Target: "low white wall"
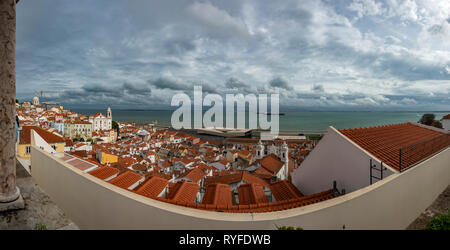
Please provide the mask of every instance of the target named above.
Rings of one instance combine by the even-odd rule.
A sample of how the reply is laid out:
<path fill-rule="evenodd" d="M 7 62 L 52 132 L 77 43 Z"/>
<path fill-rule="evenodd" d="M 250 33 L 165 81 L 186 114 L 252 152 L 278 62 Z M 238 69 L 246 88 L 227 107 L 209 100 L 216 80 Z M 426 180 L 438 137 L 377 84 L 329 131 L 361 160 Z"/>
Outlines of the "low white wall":
<path fill-rule="evenodd" d="M 307 195 L 323 191 L 332 188 L 334 179 L 337 183 L 337 188 L 340 190 L 344 189 L 349 193 L 370 185 L 370 159 L 380 170 L 380 161 L 336 130 L 332 127 L 329 127 L 326 134 L 319 142 L 306 158 L 304 162 L 296 169 L 291 174 L 293 184 L 303 193 Z M 382 173 L 384 178 L 392 174 L 394 172 L 388 169 Z M 373 170 L 373 176 L 380 177 L 380 172 Z M 373 182 L 378 181 L 373 177 Z"/>
<path fill-rule="evenodd" d="M 407 227 L 447 186 L 450 182 L 450 148 L 412 168 L 400 174 L 394 174 L 370 186 L 343 196 L 316 204 L 298 208 L 276 212 L 248 214 L 236 214 L 213 212 L 183 207 L 170 204 L 147 198 L 119 188 L 89 175 L 52 156 L 36 147 L 32 147 L 32 176 L 39 185 L 66 214 L 72 220 L 82 229 L 201 229 L 205 230 L 218 229 L 275 229 L 275 225 L 300 226 L 306 229 L 341 229 L 344 224 L 347 229 L 402 229 Z"/>

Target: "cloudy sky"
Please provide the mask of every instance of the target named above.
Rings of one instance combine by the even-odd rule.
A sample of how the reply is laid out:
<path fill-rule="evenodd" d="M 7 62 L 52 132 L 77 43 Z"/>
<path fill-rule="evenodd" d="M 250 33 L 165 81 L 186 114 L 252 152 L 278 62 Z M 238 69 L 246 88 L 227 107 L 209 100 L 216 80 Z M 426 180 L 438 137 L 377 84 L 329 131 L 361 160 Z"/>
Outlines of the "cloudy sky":
<path fill-rule="evenodd" d="M 111 105 L 115 107 L 158 108 L 169 106 L 173 95 L 181 91 L 192 94 L 194 85 L 202 85 L 205 92 L 222 94 L 229 93 L 279 93 L 281 107 L 312 110 L 450 110 L 450 0 L 300 0 L 296 1 L 248 0 L 195 1 L 187 0 L 160 1 L 140 0 L 129 1 L 113 0 L 57 0 L 19 1 L 17 8 L 17 96 L 20 101 L 31 99 L 35 89 L 58 91 L 46 94 L 47 100 L 58 101 L 65 105 Z"/>

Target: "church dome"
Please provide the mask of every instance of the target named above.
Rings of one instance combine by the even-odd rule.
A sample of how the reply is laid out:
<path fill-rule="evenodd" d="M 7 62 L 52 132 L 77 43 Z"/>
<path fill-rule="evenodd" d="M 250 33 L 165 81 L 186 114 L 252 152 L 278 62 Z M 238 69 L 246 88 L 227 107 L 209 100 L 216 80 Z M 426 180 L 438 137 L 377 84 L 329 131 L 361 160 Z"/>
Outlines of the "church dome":
<path fill-rule="evenodd" d="M 38 105 L 39 103 L 39 98 L 36 96 L 34 96 L 32 100 L 33 104 L 34 105 Z"/>

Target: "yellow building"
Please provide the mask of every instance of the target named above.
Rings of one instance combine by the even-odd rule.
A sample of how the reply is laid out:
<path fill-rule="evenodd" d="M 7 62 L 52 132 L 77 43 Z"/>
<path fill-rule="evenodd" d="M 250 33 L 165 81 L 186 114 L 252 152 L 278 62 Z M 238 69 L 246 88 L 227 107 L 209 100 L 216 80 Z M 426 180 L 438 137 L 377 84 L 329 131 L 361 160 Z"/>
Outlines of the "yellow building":
<path fill-rule="evenodd" d="M 34 130 L 43 139 L 57 152 L 64 152 L 65 140 L 61 137 L 47 131 L 39 127 L 35 126 L 23 126 L 21 129 L 19 138 L 17 146 L 17 153 L 18 157 L 23 158 L 29 159 L 31 152 L 31 130 Z"/>
<path fill-rule="evenodd" d="M 114 163 L 118 162 L 118 156 L 116 155 L 114 155 L 108 152 L 107 150 L 98 148 L 96 152 L 97 160 L 102 164 L 110 163 Z"/>

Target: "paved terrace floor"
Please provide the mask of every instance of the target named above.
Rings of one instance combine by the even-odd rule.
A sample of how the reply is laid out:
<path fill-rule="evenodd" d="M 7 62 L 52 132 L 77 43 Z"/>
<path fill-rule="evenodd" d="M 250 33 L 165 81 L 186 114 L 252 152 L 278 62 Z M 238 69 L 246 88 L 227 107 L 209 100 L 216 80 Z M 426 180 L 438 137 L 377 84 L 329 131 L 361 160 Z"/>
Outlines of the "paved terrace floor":
<path fill-rule="evenodd" d="M 46 229 L 51 230 L 59 229 L 62 230 L 75 230 L 79 228 L 71 221 L 65 215 L 50 198 L 47 194 L 46 195 L 35 182 L 29 174 L 17 160 L 16 173 L 17 171 L 17 184 L 20 189 L 25 202 L 25 209 L 5 212 L 0 212 L 0 230 L 32 230 L 36 229 L 37 225 L 45 225 Z"/>
<path fill-rule="evenodd" d="M 407 229 L 410 230 L 420 230 L 424 229 L 431 220 L 434 217 L 440 214 L 447 214 L 447 209 L 450 209 L 450 184 L 438 197 L 416 220 L 409 225 Z"/>

